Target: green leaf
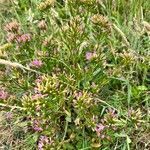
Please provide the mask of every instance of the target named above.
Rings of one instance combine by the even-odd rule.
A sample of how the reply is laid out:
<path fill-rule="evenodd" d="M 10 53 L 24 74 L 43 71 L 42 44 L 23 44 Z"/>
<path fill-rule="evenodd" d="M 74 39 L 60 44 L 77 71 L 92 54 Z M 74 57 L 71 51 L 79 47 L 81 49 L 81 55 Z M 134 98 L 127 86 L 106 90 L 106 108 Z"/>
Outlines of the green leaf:
<path fill-rule="evenodd" d="M 131 143 L 131 138 L 130 140 L 129 136 L 127 136 L 127 143 Z"/>
<path fill-rule="evenodd" d="M 71 122 L 71 117 L 66 117 L 66 121 Z"/>

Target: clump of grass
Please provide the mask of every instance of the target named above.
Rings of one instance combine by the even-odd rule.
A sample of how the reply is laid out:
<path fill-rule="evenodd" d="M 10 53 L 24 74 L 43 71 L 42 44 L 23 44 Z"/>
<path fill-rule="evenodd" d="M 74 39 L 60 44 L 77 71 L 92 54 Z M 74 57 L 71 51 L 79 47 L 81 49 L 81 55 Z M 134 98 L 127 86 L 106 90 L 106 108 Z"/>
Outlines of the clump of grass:
<path fill-rule="evenodd" d="M 9 114 L 10 119 L 3 118 L 1 122 L 2 137 L 0 140 L 2 148 L 15 149 L 73 149 L 144 149 L 149 149 L 149 116 L 149 50 L 150 45 L 149 32 L 148 3 L 143 0 L 131 1 L 126 2 L 125 0 L 112 2 L 110 1 L 86 0 L 75 1 L 71 0 L 67 1 L 52 0 L 38 1 L 24 1 L 18 0 L 9 2 L 10 7 L 7 11 L 7 5 L 3 5 L 0 22 L 2 26 L 0 36 L 2 40 L 0 47 L 0 103 L 1 109 Z M 10 112 L 14 112 L 14 117 L 11 118 Z"/>

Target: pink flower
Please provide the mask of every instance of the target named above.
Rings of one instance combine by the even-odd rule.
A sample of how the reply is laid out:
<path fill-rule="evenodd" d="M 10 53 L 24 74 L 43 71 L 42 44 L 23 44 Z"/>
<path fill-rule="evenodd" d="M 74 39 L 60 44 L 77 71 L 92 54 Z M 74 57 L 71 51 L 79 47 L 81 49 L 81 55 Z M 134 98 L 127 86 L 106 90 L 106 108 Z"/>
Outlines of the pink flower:
<path fill-rule="evenodd" d="M 96 57 L 96 52 L 87 52 L 85 58 L 86 56 L 86 60 L 91 60 Z"/>
<path fill-rule="evenodd" d="M 39 76 L 35 81 L 36 84 L 39 83 L 43 82 L 42 81 L 42 76 Z"/>
<path fill-rule="evenodd" d="M 101 124 L 97 124 L 95 130 L 98 136 L 100 136 L 101 132 L 105 129 L 105 126 L 104 125 L 100 123 Z"/>
<path fill-rule="evenodd" d="M 42 66 L 43 64 L 41 60 L 33 60 L 30 64 L 30 66 L 38 68 Z"/>
<path fill-rule="evenodd" d="M 48 137 L 46 136 L 42 136 L 41 135 L 40 140 L 46 143 L 50 142 L 49 141 Z"/>
<path fill-rule="evenodd" d="M 16 39 L 18 43 L 25 43 L 30 41 L 31 39 L 31 35 L 29 34 L 23 34 L 18 36 L 17 35 Z"/>
<path fill-rule="evenodd" d="M 101 124 L 97 124 L 95 130 L 96 132 L 100 132 L 104 130 L 105 126 L 104 125 L 100 123 Z"/>
<path fill-rule="evenodd" d="M 75 93 L 75 95 L 76 99 L 80 99 L 78 98 L 82 97 L 83 93 L 82 95 L 82 92 L 79 92 Z"/>
<path fill-rule="evenodd" d="M 43 150 L 44 144 L 41 142 L 39 142 L 38 145 L 38 150 Z"/>
<path fill-rule="evenodd" d="M 41 79 L 37 79 L 36 78 L 35 83 L 41 83 L 43 81 Z"/>
<path fill-rule="evenodd" d="M 113 118 L 117 117 L 117 114 L 114 112 L 116 111 L 110 108 L 107 110 L 107 115 L 108 113 L 110 117 Z"/>
<path fill-rule="evenodd" d="M 38 132 L 42 131 L 44 130 L 40 127 L 36 126 L 34 126 L 33 129 Z"/>
<path fill-rule="evenodd" d="M 44 150 L 44 145 L 48 145 L 47 144 L 49 145 L 53 143 L 53 142 L 50 137 L 49 139 L 47 136 L 41 136 L 38 143 L 38 150 Z"/>
<path fill-rule="evenodd" d="M 33 123 L 33 129 L 38 132 L 44 131 L 43 130 L 40 126 L 40 124 L 38 120 L 34 120 Z"/>
<path fill-rule="evenodd" d="M 1 90 L 0 93 L 0 99 L 4 100 L 7 99 L 8 95 L 8 93 L 3 90 Z"/>

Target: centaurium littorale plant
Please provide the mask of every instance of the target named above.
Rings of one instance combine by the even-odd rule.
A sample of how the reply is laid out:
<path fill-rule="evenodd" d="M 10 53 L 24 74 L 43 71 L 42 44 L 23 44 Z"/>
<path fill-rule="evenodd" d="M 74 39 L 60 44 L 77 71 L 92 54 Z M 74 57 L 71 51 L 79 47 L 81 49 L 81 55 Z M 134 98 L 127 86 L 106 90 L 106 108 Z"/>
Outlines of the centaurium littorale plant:
<path fill-rule="evenodd" d="M 0 100 L 6 100 L 8 97 L 9 96 L 7 91 L 6 91 L 2 89 L 1 91 L 0 89 Z"/>

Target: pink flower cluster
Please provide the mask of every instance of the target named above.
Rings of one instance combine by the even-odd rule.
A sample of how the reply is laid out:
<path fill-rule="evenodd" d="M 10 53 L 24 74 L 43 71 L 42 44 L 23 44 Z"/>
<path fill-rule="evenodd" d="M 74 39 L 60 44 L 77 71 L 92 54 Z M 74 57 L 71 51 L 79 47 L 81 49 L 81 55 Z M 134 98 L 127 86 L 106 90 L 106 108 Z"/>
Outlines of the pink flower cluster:
<path fill-rule="evenodd" d="M 101 124 L 97 124 L 95 130 L 98 136 L 100 136 L 101 132 L 105 129 L 105 126 L 104 125 L 100 123 Z"/>
<path fill-rule="evenodd" d="M 107 116 L 110 118 L 116 118 L 117 116 L 117 115 L 114 109 L 109 108 L 107 111 Z"/>
<path fill-rule="evenodd" d="M 0 99 L 4 100 L 8 98 L 8 93 L 3 90 L 0 90 Z"/>
<path fill-rule="evenodd" d="M 97 56 L 96 52 L 86 52 L 86 56 L 85 54 L 86 60 L 90 61 L 91 60 Z"/>
<path fill-rule="evenodd" d="M 44 146 L 48 144 L 49 145 L 51 145 L 53 142 L 50 137 L 49 139 L 47 136 L 41 136 L 38 143 L 38 150 L 44 150 Z"/>
<path fill-rule="evenodd" d="M 31 67 L 40 68 L 43 64 L 41 60 L 40 60 L 34 59 L 36 60 L 33 60 L 30 64 Z"/>
<path fill-rule="evenodd" d="M 116 125 L 112 123 L 112 119 L 117 118 L 117 114 L 116 114 L 115 110 L 114 110 L 110 108 L 106 111 L 106 115 L 105 113 L 104 118 L 101 119 L 100 123 L 96 124 L 96 125 L 95 129 L 94 129 L 99 137 L 101 137 L 101 139 L 105 138 L 109 139 L 109 136 L 106 135 L 107 132 L 104 131 L 109 130 L 113 131 L 117 130 L 117 126 Z"/>
<path fill-rule="evenodd" d="M 36 85 L 37 84 L 42 82 L 42 76 L 39 76 L 35 81 Z"/>
<path fill-rule="evenodd" d="M 82 98 L 83 93 L 81 92 L 77 92 L 74 94 L 76 99 L 80 99 L 81 96 Z"/>
<path fill-rule="evenodd" d="M 31 35 L 27 33 L 27 34 L 18 35 L 13 33 L 8 33 L 6 39 L 8 42 L 12 42 L 23 43 L 29 42 L 31 39 Z"/>
<path fill-rule="evenodd" d="M 16 41 L 19 43 L 25 43 L 30 41 L 31 39 L 31 35 L 27 33 L 28 34 L 23 34 L 16 37 Z"/>
<path fill-rule="evenodd" d="M 40 132 L 44 130 L 40 127 L 40 124 L 38 120 L 34 120 L 33 123 L 33 127 L 34 131 Z"/>

